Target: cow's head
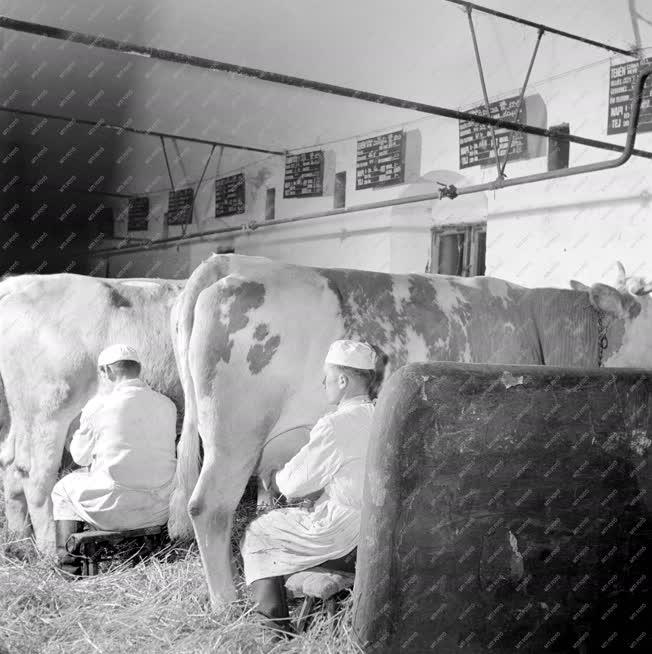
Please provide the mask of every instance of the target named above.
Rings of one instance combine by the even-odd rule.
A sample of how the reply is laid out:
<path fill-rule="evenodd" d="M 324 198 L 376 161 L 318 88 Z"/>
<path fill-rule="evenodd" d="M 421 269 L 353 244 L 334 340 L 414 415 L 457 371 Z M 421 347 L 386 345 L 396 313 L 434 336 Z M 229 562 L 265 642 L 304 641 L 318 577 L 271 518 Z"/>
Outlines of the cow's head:
<path fill-rule="evenodd" d="M 603 313 L 609 343 L 603 364 L 609 366 L 652 368 L 652 298 L 649 294 L 652 289 L 652 285 L 640 277 L 627 277 L 623 266 L 618 262 L 618 273 L 617 288 L 601 283 L 596 283 L 589 287 L 572 279 L 570 285 L 574 290 L 587 292 L 592 306 Z"/>

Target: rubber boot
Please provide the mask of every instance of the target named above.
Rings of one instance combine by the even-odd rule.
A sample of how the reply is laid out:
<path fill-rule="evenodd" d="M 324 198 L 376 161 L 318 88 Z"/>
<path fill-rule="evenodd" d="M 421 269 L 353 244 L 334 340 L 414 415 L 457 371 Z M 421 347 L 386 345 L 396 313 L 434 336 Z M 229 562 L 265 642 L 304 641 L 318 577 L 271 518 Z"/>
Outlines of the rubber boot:
<path fill-rule="evenodd" d="M 250 584 L 256 605 L 256 611 L 265 617 L 267 626 L 277 631 L 277 638 L 283 637 L 290 638 L 296 633 L 290 623 L 289 611 L 287 601 L 287 597 L 283 577 L 270 577 L 257 580 Z"/>
<path fill-rule="evenodd" d="M 55 520 L 56 549 L 57 553 L 57 565 L 58 569 L 71 575 L 76 576 L 81 576 L 81 571 L 82 567 L 81 560 L 68 553 L 66 546 L 68 538 L 73 534 L 81 531 L 83 527 L 83 523 L 75 520 Z"/>

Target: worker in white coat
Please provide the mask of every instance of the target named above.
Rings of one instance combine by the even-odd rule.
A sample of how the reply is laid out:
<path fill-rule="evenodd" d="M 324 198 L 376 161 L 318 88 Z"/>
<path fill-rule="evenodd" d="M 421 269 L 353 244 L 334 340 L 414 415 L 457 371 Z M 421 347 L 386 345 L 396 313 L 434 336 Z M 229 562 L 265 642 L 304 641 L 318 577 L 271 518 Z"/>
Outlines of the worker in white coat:
<path fill-rule="evenodd" d="M 116 344 L 104 350 L 99 357 L 100 392 L 90 400 L 82 410 L 79 428 L 72 437 L 70 451 L 75 463 L 89 468 L 70 473 L 57 482 L 52 492 L 59 568 L 74 574 L 79 574 L 79 564 L 66 551 L 67 537 L 80 530 L 82 521 L 97 529 L 123 531 L 166 524 L 168 517 L 168 505 L 173 486 L 175 470 L 176 407 L 170 399 L 152 389 L 139 378 L 141 365 L 137 352 L 130 345 Z"/>
<path fill-rule="evenodd" d="M 283 577 L 348 555 L 357 547 L 360 528 L 364 467 L 374 409 L 373 403 L 382 379 L 386 357 L 365 343 L 341 339 L 332 344 L 325 359 L 323 384 L 329 403 L 337 405 L 337 409 L 321 418 L 311 430 L 308 443 L 280 470 L 273 475 L 272 487 L 288 498 L 300 498 L 323 491 L 313 508 L 284 508 L 272 511 L 254 520 L 249 526 L 241 543 L 246 585 L 251 585 L 258 612 L 265 616 L 270 626 L 287 633 L 291 632 Z"/>

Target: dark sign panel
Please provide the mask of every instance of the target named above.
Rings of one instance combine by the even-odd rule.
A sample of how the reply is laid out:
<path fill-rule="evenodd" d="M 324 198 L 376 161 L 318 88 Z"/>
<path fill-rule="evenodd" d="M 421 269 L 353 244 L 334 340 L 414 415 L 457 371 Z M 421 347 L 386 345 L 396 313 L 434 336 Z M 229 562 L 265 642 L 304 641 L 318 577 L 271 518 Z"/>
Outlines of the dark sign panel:
<path fill-rule="evenodd" d="M 610 68 L 610 76 L 608 125 L 607 134 L 615 134 L 624 133 L 628 130 L 630 123 L 630 109 L 634 93 L 634 87 L 641 66 L 646 66 L 652 63 L 652 57 L 642 60 L 619 64 L 612 64 Z M 638 131 L 652 131 L 652 75 L 645 82 L 638 125 Z"/>
<path fill-rule="evenodd" d="M 128 231 L 146 231 L 148 228 L 149 204 L 149 197 L 139 197 L 137 198 L 130 198 L 128 205 Z"/>
<path fill-rule="evenodd" d="M 323 182 L 324 160 L 323 151 L 320 150 L 291 155 L 287 155 L 285 165 L 284 198 L 289 198 L 319 196 L 323 195 Z"/>
<path fill-rule="evenodd" d="M 493 143 L 491 127 L 470 121 L 459 120 L 459 165 L 460 169 L 478 165 L 487 165 L 495 163 L 496 159 Z M 488 104 L 491 118 L 501 118 L 514 122 L 527 123 L 525 99 L 522 106 L 520 114 L 517 119 L 519 99 L 518 95 Z M 513 132 L 512 141 L 509 152 L 509 160 L 523 159 L 527 157 L 527 134 L 520 132 Z M 503 128 L 496 128 L 495 132 L 499 157 L 503 161 L 509 143 L 511 131 Z M 487 108 L 483 105 L 470 109 L 470 113 L 487 116 Z"/>
<path fill-rule="evenodd" d="M 245 178 L 243 172 L 239 174 L 216 180 L 215 185 L 215 218 L 245 213 Z"/>
<path fill-rule="evenodd" d="M 192 223 L 193 200 L 194 196 L 192 188 L 187 188 L 174 191 L 170 191 L 169 195 L 168 210 L 165 215 L 166 221 L 168 225 L 180 225 Z"/>
<path fill-rule="evenodd" d="M 404 161 L 405 150 L 404 145 L 404 131 L 399 131 L 363 140 L 357 141 L 356 190 L 389 185 L 403 183 L 405 170 Z"/>
<path fill-rule="evenodd" d="M 105 207 L 99 212 L 98 219 L 98 224 L 99 232 L 103 233 L 106 237 L 110 238 L 114 237 L 114 225 L 115 225 L 113 208 Z"/>

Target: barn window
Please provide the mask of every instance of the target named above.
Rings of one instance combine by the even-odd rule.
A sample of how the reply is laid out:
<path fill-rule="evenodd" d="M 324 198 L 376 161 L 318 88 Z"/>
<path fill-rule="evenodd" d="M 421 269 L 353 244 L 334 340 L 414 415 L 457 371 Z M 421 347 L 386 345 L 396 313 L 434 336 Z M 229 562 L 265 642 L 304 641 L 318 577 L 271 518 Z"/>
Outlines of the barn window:
<path fill-rule="evenodd" d="M 484 275 L 485 271 L 486 245 L 486 223 L 469 225 L 457 225 L 436 227 L 432 231 L 432 239 L 431 262 L 429 266 L 429 272 L 450 275 L 467 276 Z"/>
<path fill-rule="evenodd" d="M 275 219 L 275 188 L 270 188 L 266 190 L 266 193 L 265 220 L 269 221 Z"/>
<path fill-rule="evenodd" d="M 334 208 L 343 208 L 346 204 L 346 171 L 335 173 L 334 190 Z"/>

